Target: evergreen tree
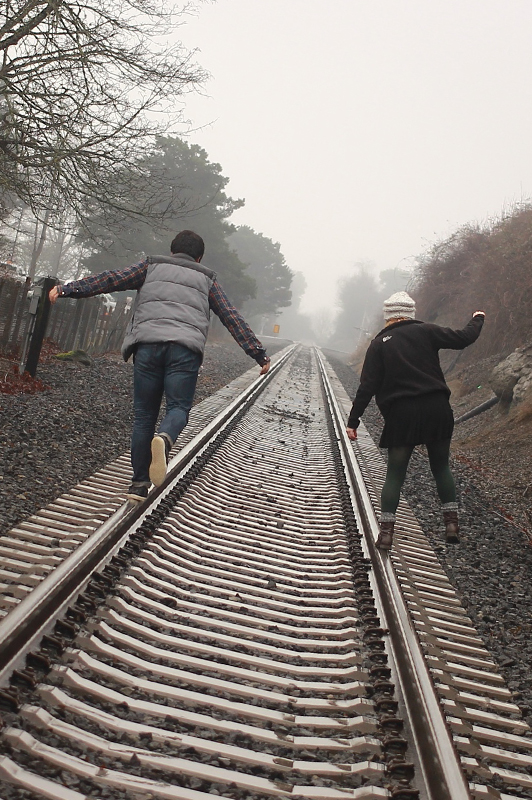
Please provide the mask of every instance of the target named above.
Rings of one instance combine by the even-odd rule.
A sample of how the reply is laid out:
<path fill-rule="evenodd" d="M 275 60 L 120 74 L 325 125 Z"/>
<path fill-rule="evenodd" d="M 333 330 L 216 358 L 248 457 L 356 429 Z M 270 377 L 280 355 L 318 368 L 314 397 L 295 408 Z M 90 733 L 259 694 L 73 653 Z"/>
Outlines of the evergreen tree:
<path fill-rule="evenodd" d="M 244 307 L 246 315 L 251 318 L 261 315 L 273 315 L 278 314 L 281 308 L 289 306 L 291 302 L 291 295 L 290 286 L 293 278 L 293 274 L 286 264 L 279 245 L 260 233 L 256 233 L 250 226 L 240 226 L 228 238 L 229 245 L 235 250 L 240 261 L 246 265 L 248 273 L 256 282 L 257 289 L 255 298 L 247 300 Z"/>
<path fill-rule="evenodd" d="M 180 230 L 191 229 L 204 238 L 206 249 L 203 263 L 216 271 L 222 285 L 235 305 L 240 306 L 245 300 L 255 296 L 256 288 L 255 282 L 226 239 L 236 228 L 228 221 L 231 214 L 243 205 L 244 200 L 235 200 L 227 196 L 224 191 L 229 179 L 223 176 L 220 165 L 209 161 L 207 152 L 197 145 L 187 143 L 177 137 L 158 137 L 153 153 L 146 159 L 145 170 L 153 176 L 154 183 L 162 187 L 158 201 L 164 221 L 157 225 L 147 221 L 143 222 L 133 215 L 121 215 L 115 220 L 109 218 L 107 210 L 93 209 L 86 221 L 86 232 L 83 237 L 85 248 L 91 252 L 84 260 L 85 273 L 92 273 L 107 269 L 116 269 L 140 260 L 147 254 L 168 254 L 171 241 Z M 133 207 L 135 198 L 130 200 Z"/>

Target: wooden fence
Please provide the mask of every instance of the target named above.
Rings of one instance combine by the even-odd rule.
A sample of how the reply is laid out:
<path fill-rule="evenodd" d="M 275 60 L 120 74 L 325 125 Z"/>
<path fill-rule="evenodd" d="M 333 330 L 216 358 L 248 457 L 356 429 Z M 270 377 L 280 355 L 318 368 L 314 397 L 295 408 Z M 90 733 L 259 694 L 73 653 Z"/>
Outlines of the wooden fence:
<path fill-rule="evenodd" d="M 78 349 L 94 354 L 119 350 L 130 316 L 130 308 L 127 299 L 119 300 L 114 308 L 110 308 L 102 297 L 98 296 L 80 301 L 64 298 L 52 306 L 45 337 L 52 340 L 64 351 Z M 27 334 L 31 327 L 30 303 L 32 287 L 26 282 L 19 281 L 9 276 L 0 276 L 0 354 L 15 358 L 21 355 Z"/>

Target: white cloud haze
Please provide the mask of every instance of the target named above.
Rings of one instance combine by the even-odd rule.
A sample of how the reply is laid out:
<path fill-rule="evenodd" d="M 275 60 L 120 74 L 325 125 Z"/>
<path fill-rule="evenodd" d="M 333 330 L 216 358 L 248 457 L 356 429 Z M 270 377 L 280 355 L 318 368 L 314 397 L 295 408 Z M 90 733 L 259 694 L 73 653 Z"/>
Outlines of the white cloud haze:
<path fill-rule="evenodd" d="M 203 4 L 175 34 L 190 48 L 198 47 L 198 62 L 213 75 L 200 94 L 187 99 L 186 113 L 196 129 L 189 138 L 202 146 L 230 180 L 227 192 L 247 202 L 232 218 L 279 242 L 290 267 L 304 273 L 309 285 L 304 304 L 307 310 L 333 304 L 337 278 L 350 272 L 356 262 L 370 260 L 378 271 L 403 265 L 460 225 L 493 217 L 512 204 L 532 197 L 531 127 L 532 5 L 529 0 L 221 0 Z"/>

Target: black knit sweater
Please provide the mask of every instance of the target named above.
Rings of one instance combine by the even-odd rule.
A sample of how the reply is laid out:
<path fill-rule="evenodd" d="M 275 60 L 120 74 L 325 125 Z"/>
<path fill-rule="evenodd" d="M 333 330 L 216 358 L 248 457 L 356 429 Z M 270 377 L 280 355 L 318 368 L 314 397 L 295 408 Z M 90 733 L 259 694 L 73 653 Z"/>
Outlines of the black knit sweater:
<path fill-rule="evenodd" d="M 450 395 L 439 361 L 439 349 L 464 349 L 478 338 L 484 322 L 484 315 L 476 315 L 461 331 L 415 320 L 404 320 L 388 326 L 379 332 L 372 341 L 366 354 L 360 381 L 347 424 L 351 428 L 357 428 L 362 414 L 373 396 L 384 417 L 393 402 L 400 398 L 421 395 L 439 391 Z"/>

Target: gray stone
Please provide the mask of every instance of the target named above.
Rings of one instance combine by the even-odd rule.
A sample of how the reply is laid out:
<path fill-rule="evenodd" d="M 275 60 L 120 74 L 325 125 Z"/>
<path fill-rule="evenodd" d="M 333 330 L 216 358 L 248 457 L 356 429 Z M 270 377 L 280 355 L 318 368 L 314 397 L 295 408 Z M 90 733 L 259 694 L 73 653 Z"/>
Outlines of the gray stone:
<path fill-rule="evenodd" d="M 490 386 L 501 402 L 508 404 L 511 402 L 520 403 L 532 389 L 532 344 L 528 344 L 517 349 L 495 367 L 490 375 Z"/>

